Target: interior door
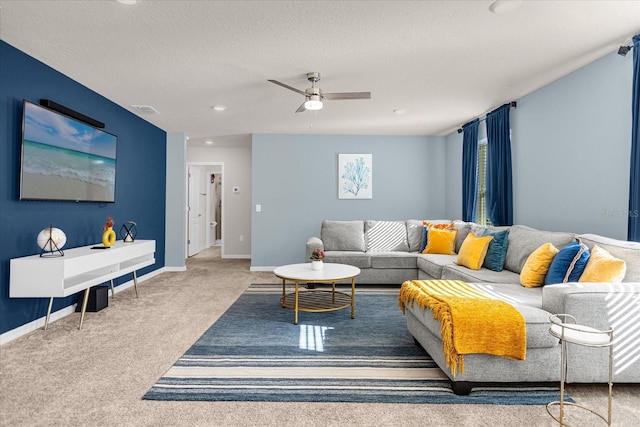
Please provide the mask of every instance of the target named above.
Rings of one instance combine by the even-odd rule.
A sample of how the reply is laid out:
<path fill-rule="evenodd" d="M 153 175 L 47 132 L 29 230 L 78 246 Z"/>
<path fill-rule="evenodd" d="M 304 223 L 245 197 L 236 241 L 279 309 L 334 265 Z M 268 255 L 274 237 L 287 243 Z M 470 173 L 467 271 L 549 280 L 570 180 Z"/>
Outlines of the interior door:
<path fill-rule="evenodd" d="M 199 240 L 199 232 L 200 228 L 199 223 L 199 194 L 200 172 L 198 168 L 190 166 L 188 168 L 188 239 L 188 256 L 196 255 L 200 251 Z"/>

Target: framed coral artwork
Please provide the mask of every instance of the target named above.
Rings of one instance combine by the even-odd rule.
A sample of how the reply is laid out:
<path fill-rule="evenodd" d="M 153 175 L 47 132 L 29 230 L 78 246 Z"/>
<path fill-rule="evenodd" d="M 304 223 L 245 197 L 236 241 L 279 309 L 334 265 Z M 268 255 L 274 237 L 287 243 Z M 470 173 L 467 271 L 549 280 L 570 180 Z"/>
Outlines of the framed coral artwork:
<path fill-rule="evenodd" d="M 372 199 L 372 154 L 338 154 L 338 199 Z"/>

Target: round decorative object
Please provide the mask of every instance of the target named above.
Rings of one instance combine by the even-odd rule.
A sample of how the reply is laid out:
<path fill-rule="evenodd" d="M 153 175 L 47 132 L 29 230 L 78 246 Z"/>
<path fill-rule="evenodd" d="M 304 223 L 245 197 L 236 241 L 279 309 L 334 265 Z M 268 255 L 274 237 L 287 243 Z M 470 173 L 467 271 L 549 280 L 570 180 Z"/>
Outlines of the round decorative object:
<path fill-rule="evenodd" d="M 66 243 L 66 237 L 65 233 L 61 230 L 57 228 L 51 227 L 44 229 L 38 234 L 37 239 L 37 243 L 40 248 L 44 251 L 53 252 L 61 249 Z"/>
<path fill-rule="evenodd" d="M 123 224 L 120 230 L 120 236 L 124 242 L 134 242 L 137 235 L 137 225 L 134 221 L 129 221 Z"/>
<path fill-rule="evenodd" d="M 323 261 L 311 261 L 311 266 L 312 270 L 314 270 L 319 271 L 323 269 Z"/>
<path fill-rule="evenodd" d="M 102 238 L 102 242 L 105 247 L 111 247 L 116 241 L 116 234 L 112 227 L 107 227 L 107 228 L 103 234 Z"/>

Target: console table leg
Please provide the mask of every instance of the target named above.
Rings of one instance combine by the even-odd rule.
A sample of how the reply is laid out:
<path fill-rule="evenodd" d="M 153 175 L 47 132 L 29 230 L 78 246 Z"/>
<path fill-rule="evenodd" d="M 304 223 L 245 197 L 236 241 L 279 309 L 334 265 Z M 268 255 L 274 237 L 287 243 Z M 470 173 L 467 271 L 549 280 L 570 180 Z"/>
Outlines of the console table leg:
<path fill-rule="evenodd" d="M 115 296 L 114 283 L 112 278 L 110 281 L 110 282 L 112 293 L 112 297 L 114 297 Z"/>
<path fill-rule="evenodd" d="M 78 329 L 81 330 L 82 328 L 83 323 L 89 296 L 90 291 L 90 287 L 85 290 L 85 293 L 82 305 L 80 322 L 79 327 Z"/>
<path fill-rule="evenodd" d="M 47 313 L 45 322 L 44 329 L 46 332 L 50 318 L 51 311 L 52 309 L 53 297 L 50 297 L 50 301 L 49 301 Z"/>
<path fill-rule="evenodd" d="M 139 298 L 137 283 L 137 274 L 135 270 L 133 271 L 134 285 L 134 286 L 136 294 L 136 298 Z"/>

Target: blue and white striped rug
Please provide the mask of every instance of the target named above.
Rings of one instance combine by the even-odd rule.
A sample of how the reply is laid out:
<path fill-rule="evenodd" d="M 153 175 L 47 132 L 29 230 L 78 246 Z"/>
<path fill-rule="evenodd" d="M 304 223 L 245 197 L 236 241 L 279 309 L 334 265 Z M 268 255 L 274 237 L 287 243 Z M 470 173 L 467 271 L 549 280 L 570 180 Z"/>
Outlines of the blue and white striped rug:
<path fill-rule="evenodd" d="M 363 286 L 356 290 L 356 318 L 351 320 L 349 308 L 323 314 L 300 312 L 298 325 L 293 325 L 293 311 L 280 307 L 281 285 L 252 285 L 159 380 L 142 398 L 152 400 L 210 401 L 335 402 L 486 404 L 542 405 L 559 398 L 559 388 L 547 385 L 511 384 L 475 388 L 469 396 L 456 396 L 451 390 L 446 376 L 423 350 L 416 345 L 406 326 L 405 319 L 397 304 L 398 289 L 384 289 Z"/>

